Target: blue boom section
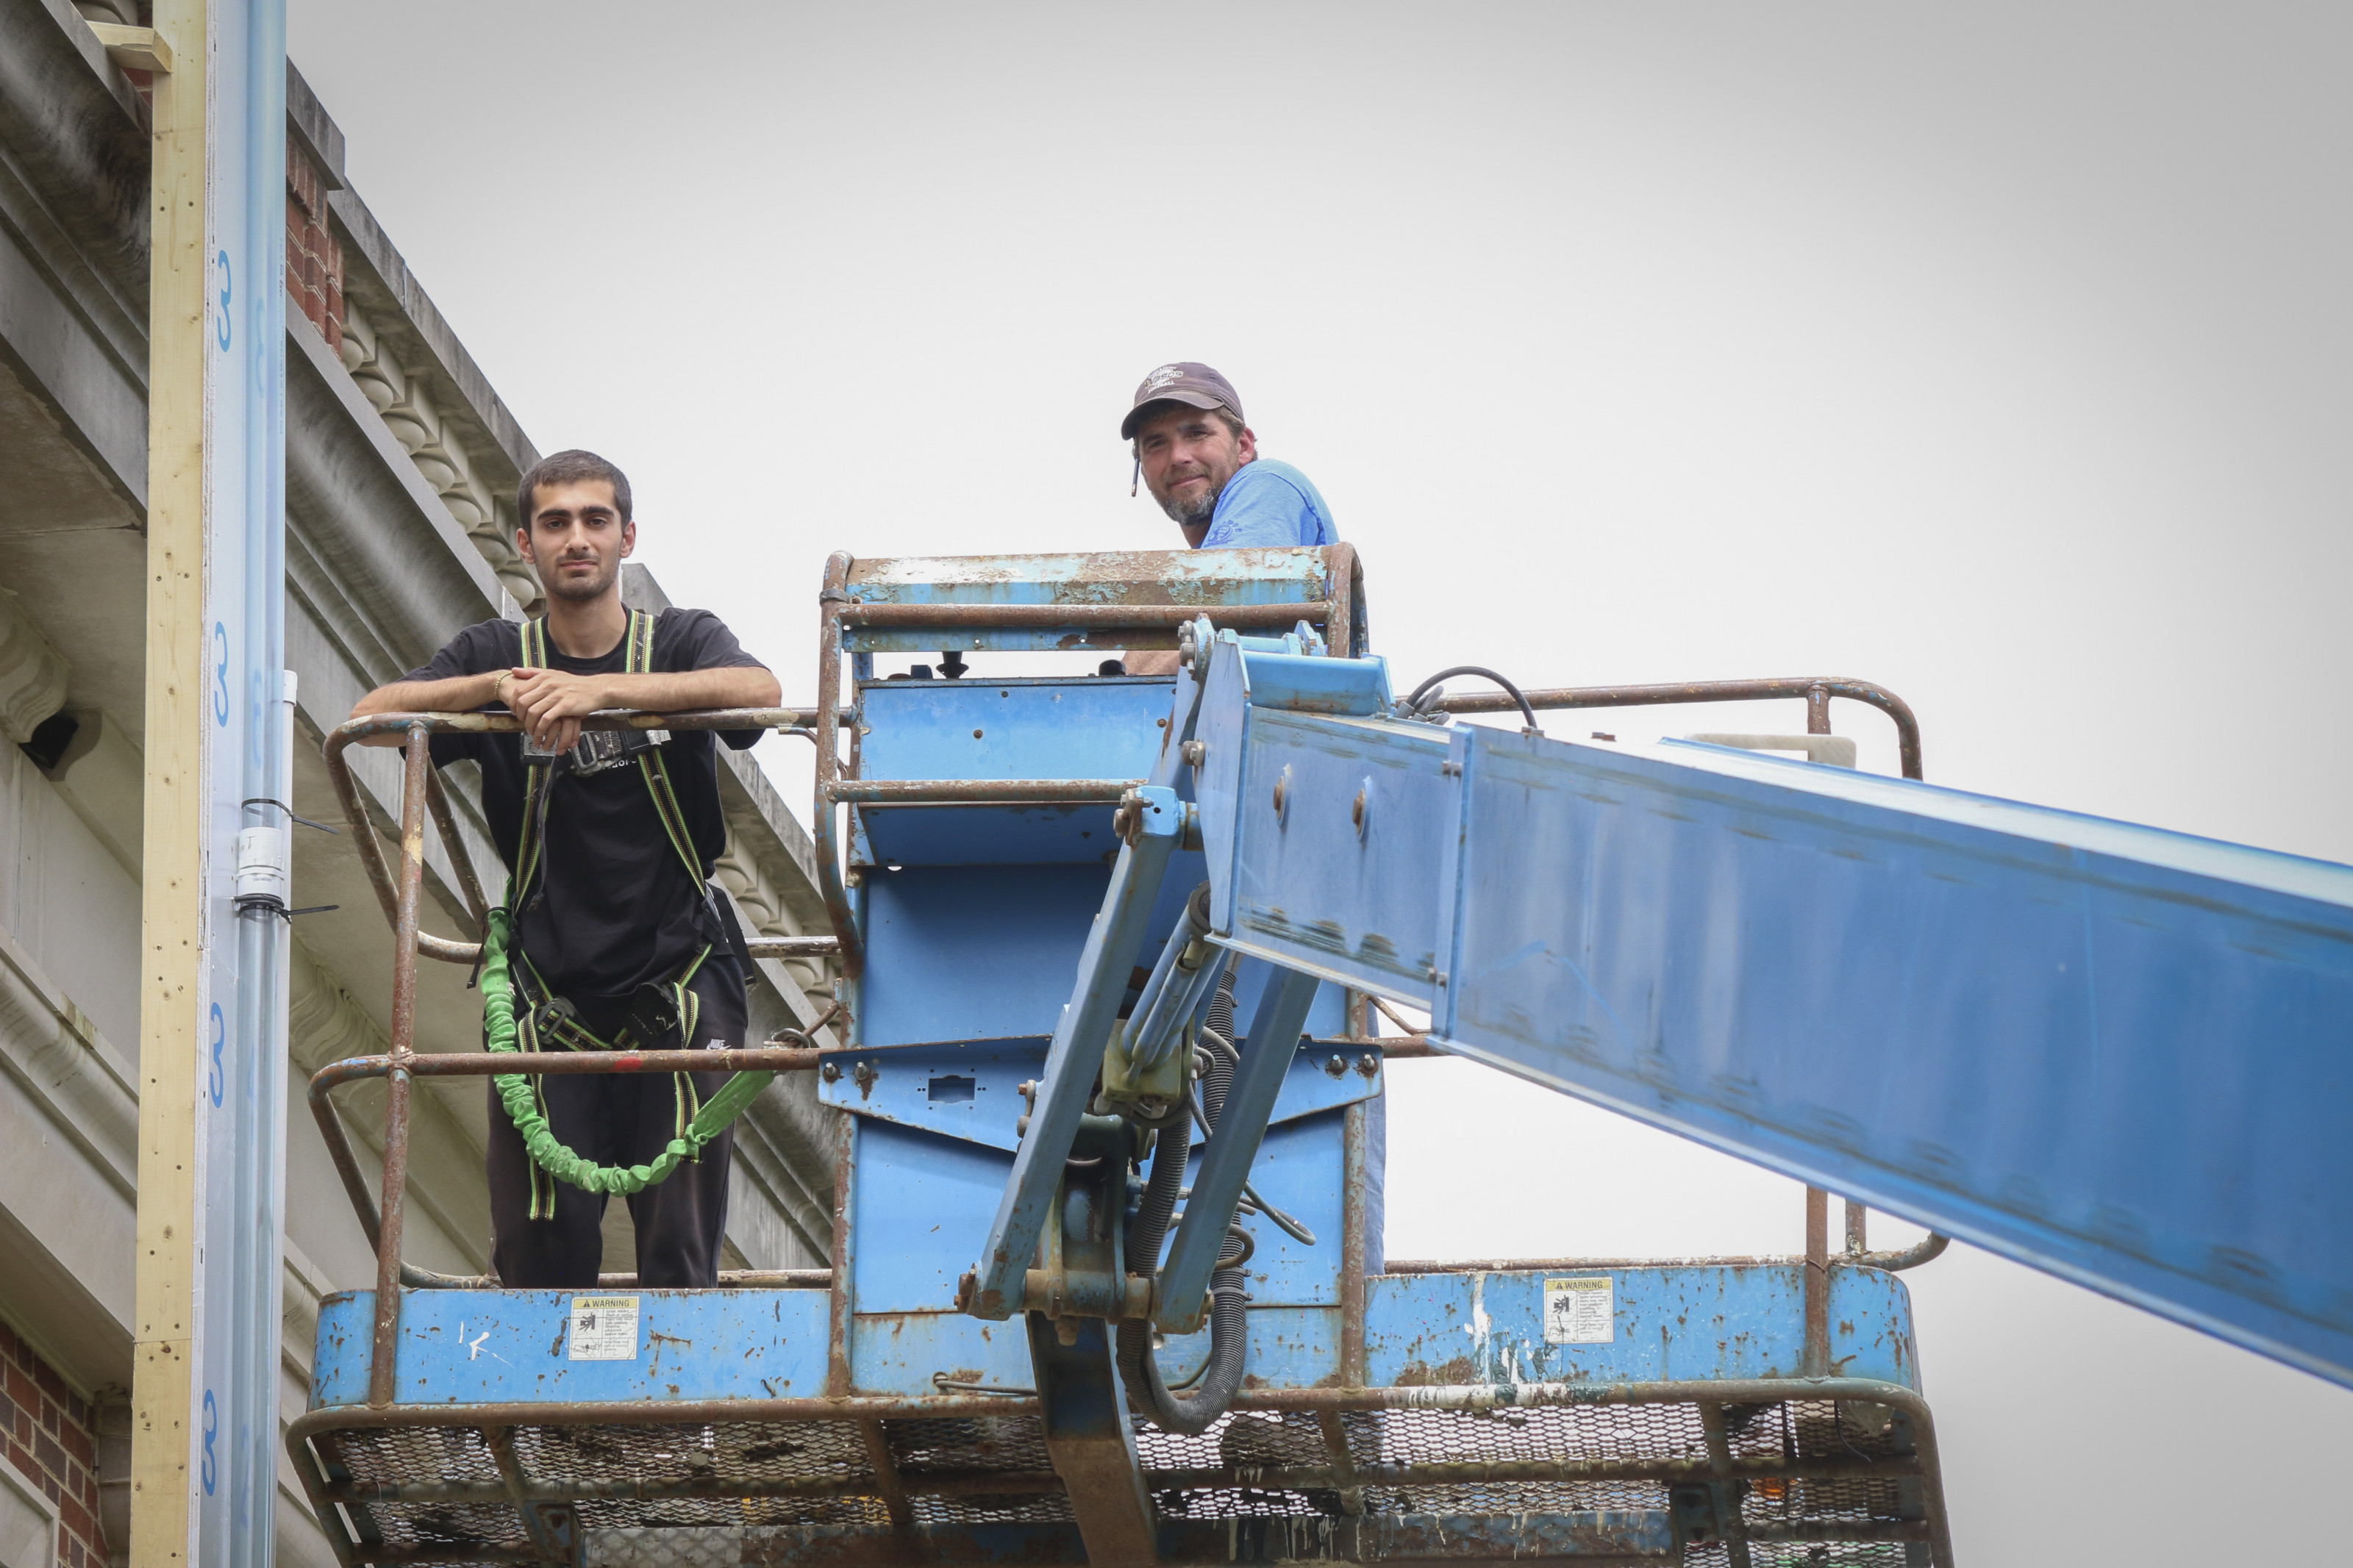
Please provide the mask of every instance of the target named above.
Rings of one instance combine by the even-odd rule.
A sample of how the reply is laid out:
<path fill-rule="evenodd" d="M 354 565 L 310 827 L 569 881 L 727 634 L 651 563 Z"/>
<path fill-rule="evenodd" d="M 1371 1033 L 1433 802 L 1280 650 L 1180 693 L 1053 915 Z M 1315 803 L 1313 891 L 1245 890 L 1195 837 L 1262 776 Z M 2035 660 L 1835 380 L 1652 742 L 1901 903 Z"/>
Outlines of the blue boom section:
<path fill-rule="evenodd" d="M 2347 1384 L 2353 1380 L 2353 869 L 1891 779 L 1680 742 L 1648 752 L 1391 721 L 1377 661 L 1360 659 L 1354 698 L 1305 692 L 1290 659 L 1244 652 L 1225 636 L 1214 649 L 1197 726 L 1208 747 L 1198 783 L 1220 940 L 1247 953 L 1430 1009 L 1438 1044 L 1947 1232 Z"/>

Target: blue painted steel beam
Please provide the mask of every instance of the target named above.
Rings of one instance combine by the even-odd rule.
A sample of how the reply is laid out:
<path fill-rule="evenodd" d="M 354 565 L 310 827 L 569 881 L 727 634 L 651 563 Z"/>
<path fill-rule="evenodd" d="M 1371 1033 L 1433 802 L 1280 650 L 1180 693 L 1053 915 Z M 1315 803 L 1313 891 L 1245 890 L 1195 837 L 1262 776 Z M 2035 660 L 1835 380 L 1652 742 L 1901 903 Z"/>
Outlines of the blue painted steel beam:
<path fill-rule="evenodd" d="M 1195 1332 L 1206 1317 L 1205 1297 L 1217 1259 L 1298 1045 L 1320 981 L 1295 969 L 1282 969 L 1268 985 L 1250 1026 L 1215 1131 L 1209 1137 L 1160 1281 L 1154 1321 L 1166 1333 Z"/>
<path fill-rule="evenodd" d="M 978 1288 L 972 1310 L 979 1316 L 1002 1319 L 1020 1310 L 1026 1277 L 1046 1222 L 1051 1217 L 1063 1168 L 1095 1081 L 1171 856 L 1183 837 L 1185 805 L 1165 786 L 1139 789 L 1138 828 L 1119 851 L 1109 891 L 1086 941 L 1071 999 L 1060 1015 L 1029 1126 L 976 1270 Z"/>
<path fill-rule="evenodd" d="M 1373 710 L 1301 712 L 1221 646 L 1198 723 L 1210 749 L 1199 787 L 1220 940 L 1243 952 L 1433 1010 L 1432 1035 L 1451 1049 L 1952 1234 L 2343 1383 L 2353 1383 L 2353 869 L 1920 784 L 1704 746 L 1623 749 L 1388 721 Z"/>

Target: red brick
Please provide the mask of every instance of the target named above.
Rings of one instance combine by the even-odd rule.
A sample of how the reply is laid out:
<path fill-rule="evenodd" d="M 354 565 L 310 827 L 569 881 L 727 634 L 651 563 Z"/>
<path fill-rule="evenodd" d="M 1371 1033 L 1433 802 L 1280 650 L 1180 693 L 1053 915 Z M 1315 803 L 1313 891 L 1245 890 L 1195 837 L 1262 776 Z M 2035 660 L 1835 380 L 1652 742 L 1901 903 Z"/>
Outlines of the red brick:
<path fill-rule="evenodd" d="M 12 1365 L 7 1368 L 5 1381 L 6 1391 L 15 1403 L 29 1411 L 37 1411 L 39 1404 L 39 1393 L 32 1376 L 24 1369 Z"/>
<path fill-rule="evenodd" d="M 315 213 L 320 209 L 322 193 L 320 177 L 307 158 L 297 153 L 287 158 L 287 181 L 290 196 L 307 212 Z"/>
<path fill-rule="evenodd" d="M 67 1450 L 80 1466 L 86 1468 L 94 1465 L 94 1444 L 86 1427 L 78 1423 L 69 1424 L 59 1436 Z"/>
<path fill-rule="evenodd" d="M 86 1473 L 83 1478 L 84 1487 L 84 1502 L 94 1510 L 99 1505 L 100 1498 L 100 1488 L 95 1473 Z"/>
<path fill-rule="evenodd" d="M 54 1401 L 43 1400 L 40 1425 L 45 1432 L 53 1436 L 60 1430 L 62 1424 L 62 1416 L 58 1406 Z"/>
<path fill-rule="evenodd" d="M 61 1405 L 71 1397 L 70 1392 L 57 1373 L 45 1363 L 36 1360 L 33 1366 L 35 1379 L 41 1390 Z"/>
<path fill-rule="evenodd" d="M 41 1473 L 29 1449 L 22 1445 L 13 1442 L 8 1445 L 8 1458 L 11 1463 L 28 1479 L 38 1481 Z"/>
<path fill-rule="evenodd" d="M 36 1434 L 34 1448 L 35 1456 L 44 1469 L 52 1476 L 61 1478 L 66 1474 L 68 1464 L 67 1456 L 58 1443 L 47 1434 Z"/>
<path fill-rule="evenodd" d="M 16 1441 L 28 1447 L 32 1443 L 35 1427 L 30 1413 L 18 1406 L 14 1432 L 0 1431 L 0 1437 L 14 1436 Z"/>
<path fill-rule="evenodd" d="M 96 1521 L 86 1509 L 73 1497 L 66 1496 L 59 1500 L 59 1519 L 68 1531 L 84 1542 L 96 1540 L 98 1533 Z"/>
<path fill-rule="evenodd" d="M 54 1504 L 60 1500 L 61 1489 L 54 1478 L 44 1474 L 40 1479 L 42 1490 Z"/>

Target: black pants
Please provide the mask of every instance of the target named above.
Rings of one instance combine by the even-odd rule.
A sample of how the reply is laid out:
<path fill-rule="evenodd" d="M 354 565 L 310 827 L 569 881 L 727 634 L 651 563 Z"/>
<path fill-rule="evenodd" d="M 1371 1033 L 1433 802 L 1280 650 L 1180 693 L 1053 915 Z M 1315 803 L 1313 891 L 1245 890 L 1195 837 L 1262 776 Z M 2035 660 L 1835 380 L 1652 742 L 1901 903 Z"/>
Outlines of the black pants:
<path fill-rule="evenodd" d="M 601 1226 L 607 1197 L 557 1180 L 553 1219 L 531 1220 L 531 1159 L 492 1083 L 487 1165 L 493 1227 L 492 1266 L 502 1285 L 512 1289 L 592 1289 L 596 1285 L 603 1247 Z M 682 1160 L 670 1176 L 627 1199 L 635 1228 L 638 1285 L 648 1289 L 715 1286 L 729 1192 L 732 1128 L 704 1145 L 698 1159 Z M 551 1075 L 543 1079 L 549 1126 L 559 1141 L 598 1165 L 625 1166 L 651 1163 L 676 1135 L 676 1080 L 667 1073 Z M 690 986 L 700 999 L 700 1014 L 689 1048 L 740 1047 L 747 1043 L 744 981 L 735 960 L 723 952 L 711 955 Z M 607 1038 L 618 1027 L 626 1003 L 574 998 L 585 1026 Z M 729 1073 L 692 1074 L 699 1095 L 706 1102 L 726 1082 Z M 660 1048 L 678 1048 L 673 1037 Z"/>

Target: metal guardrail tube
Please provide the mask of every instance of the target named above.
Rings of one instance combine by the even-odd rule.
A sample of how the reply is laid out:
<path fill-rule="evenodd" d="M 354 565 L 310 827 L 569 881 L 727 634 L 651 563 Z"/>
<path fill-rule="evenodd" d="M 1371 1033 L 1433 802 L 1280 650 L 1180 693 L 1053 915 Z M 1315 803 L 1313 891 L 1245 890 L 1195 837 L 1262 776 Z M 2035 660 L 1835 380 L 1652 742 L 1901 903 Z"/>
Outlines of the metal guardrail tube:
<path fill-rule="evenodd" d="M 819 600 L 820 618 L 816 747 L 816 798 L 812 822 L 814 856 L 821 891 L 839 943 L 843 979 L 853 983 L 863 973 L 864 955 L 842 870 L 836 804 L 829 792 L 841 779 L 839 728 L 844 717 L 850 721 L 855 743 L 855 708 L 846 716 L 839 709 L 842 657 L 841 616 L 849 602 L 846 584 L 853 558 L 844 551 L 830 555 Z"/>
<path fill-rule="evenodd" d="M 1919 726 L 1911 708 L 1900 697 L 1874 683 L 1840 677 L 1799 677 L 1623 686 L 1527 689 L 1525 694 L 1531 706 L 1540 710 L 1682 704 L 1795 698 L 1815 702 L 1814 692 L 1866 702 L 1886 713 L 1896 726 L 1903 775 L 1915 780 L 1923 778 Z M 1435 707 L 1454 713 L 1506 712 L 1518 706 L 1506 695 L 1482 693 L 1440 699 Z"/>
<path fill-rule="evenodd" d="M 396 1392 L 394 1365 L 399 1314 L 398 1269 L 408 1148 L 410 1077 L 416 1012 L 417 959 L 416 946 L 422 881 L 426 781 L 430 766 L 427 726 L 421 720 L 409 724 L 404 763 L 400 860 L 395 912 L 395 968 L 389 1032 L 391 1049 L 386 1064 L 388 1081 L 379 1226 L 375 1307 L 369 1387 L 370 1405 L 389 1405 Z"/>
<path fill-rule="evenodd" d="M 1163 629 L 1179 626 L 1205 615 L 1221 628 L 1290 628 L 1299 621 L 1322 622 L 1333 612 L 1331 601 L 1239 605 L 1106 604 L 934 604 L 863 603 L 852 601 L 840 609 L 843 624 L 883 628 L 904 627 L 965 630 L 986 628 L 1025 629 Z"/>
<path fill-rule="evenodd" d="M 786 937 L 747 937 L 744 944 L 748 956 L 755 958 L 787 959 L 836 958 L 840 952 L 839 940 L 832 936 L 800 935 Z"/>
<path fill-rule="evenodd" d="M 436 831 L 459 880 L 460 894 L 466 901 L 478 938 L 487 928 L 489 904 L 462 837 L 447 791 L 442 784 L 438 769 L 428 768 L 426 776 L 427 807 Z"/>
<path fill-rule="evenodd" d="M 1399 1258 L 1386 1260 L 1383 1272 L 1391 1275 L 1472 1272 L 1477 1273 L 1550 1272 L 1648 1268 L 1804 1268 L 1809 1260 L 1801 1254 L 1631 1258 L 1628 1257 L 1493 1258 L 1451 1260 Z M 1860 1267 L 1892 1272 L 1916 1267 L 1943 1254 L 1951 1238 L 1933 1232 L 1911 1247 L 1888 1251 L 1831 1254 L 1826 1260 L 1828 1268 Z"/>
<path fill-rule="evenodd" d="M 1029 804 L 1116 804 L 1145 781 L 1112 779 L 1045 779 L 968 780 L 846 780 L 825 786 L 825 795 L 829 802 L 879 805 Z"/>

